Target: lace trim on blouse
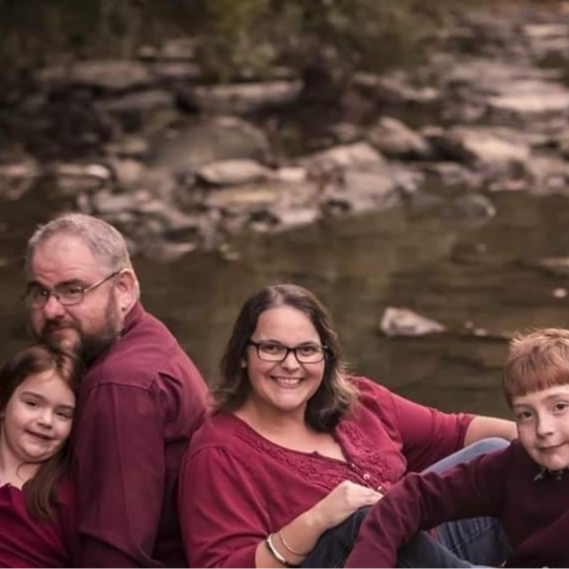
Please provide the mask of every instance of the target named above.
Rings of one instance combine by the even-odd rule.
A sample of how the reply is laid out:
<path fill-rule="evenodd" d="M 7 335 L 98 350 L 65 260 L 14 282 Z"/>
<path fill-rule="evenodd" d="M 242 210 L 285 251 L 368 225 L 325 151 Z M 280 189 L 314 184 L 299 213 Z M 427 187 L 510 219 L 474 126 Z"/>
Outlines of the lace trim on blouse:
<path fill-rule="evenodd" d="M 380 487 L 386 483 L 390 485 L 396 481 L 398 477 L 388 463 L 386 457 L 382 455 L 360 429 L 354 424 L 342 422 L 336 430 L 336 437 L 348 460 L 342 461 L 321 455 L 316 452 L 309 453 L 288 449 L 270 441 L 243 422 L 243 426 L 236 433 L 240 438 L 257 452 L 266 455 L 281 465 L 300 474 L 300 476 L 316 486 L 331 490 L 344 480 L 350 480 L 359 484 L 375 488 Z"/>

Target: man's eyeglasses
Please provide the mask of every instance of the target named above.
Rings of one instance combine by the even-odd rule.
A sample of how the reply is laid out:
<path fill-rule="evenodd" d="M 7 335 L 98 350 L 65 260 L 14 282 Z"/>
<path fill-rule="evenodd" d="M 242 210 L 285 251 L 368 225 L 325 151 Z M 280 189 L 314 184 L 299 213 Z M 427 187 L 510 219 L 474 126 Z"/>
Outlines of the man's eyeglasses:
<path fill-rule="evenodd" d="M 56 286 L 52 291 L 36 283 L 29 284 L 23 297 L 26 301 L 29 307 L 36 309 L 44 307 L 53 295 L 62 306 L 71 306 L 79 304 L 83 301 L 86 294 L 94 290 L 120 273 L 123 269 L 120 269 L 91 285 L 86 286 L 81 284 L 73 283 L 66 283 Z"/>
<path fill-rule="evenodd" d="M 294 347 L 288 347 L 276 342 L 256 342 L 251 340 L 247 343 L 255 347 L 259 358 L 264 361 L 282 363 L 288 356 L 292 352 L 299 363 L 307 364 L 314 363 L 320 363 L 326 357 L 327 346 L 315 344 L 307 344 Z"/>

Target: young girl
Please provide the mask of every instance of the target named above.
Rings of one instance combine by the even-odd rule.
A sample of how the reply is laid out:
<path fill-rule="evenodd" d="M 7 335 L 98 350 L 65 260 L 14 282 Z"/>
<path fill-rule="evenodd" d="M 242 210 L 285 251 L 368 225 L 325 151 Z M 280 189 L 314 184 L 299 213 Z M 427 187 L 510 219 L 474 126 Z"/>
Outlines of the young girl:
<path fill-rule="evenodd" d="M 80 364 L 70 356 L 43 345 L 35 345 L 25 349 L 9 360 L 0 371 L 0 536 L 0 567 L 72 567 L 70 551 L 65 539 L 66 527 L 70 527 L 72 514 L 72 488 L 69 480 L 65 478 L 68 462 L 68 441 L 71 430 L 75 405 L 75 392 L 80 375 Z"/>

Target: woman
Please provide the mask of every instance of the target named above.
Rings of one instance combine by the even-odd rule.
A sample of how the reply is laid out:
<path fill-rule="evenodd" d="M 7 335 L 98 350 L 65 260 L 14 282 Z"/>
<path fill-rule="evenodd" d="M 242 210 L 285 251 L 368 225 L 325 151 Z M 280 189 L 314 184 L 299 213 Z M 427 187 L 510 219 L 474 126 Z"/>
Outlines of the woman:
<path fill-rule="evenodd" d="M 515 437 L 514 424 L 498 419 L 447 414 L 407 401 L 366 378 L 346 376 L 337 338 L 325 309 L 310 292 L 293 284 L 266 287 L 250 297 L 241 310 L 221 364 L 221 382 L 213 388 L 214 412 L 194 437 L 183 464 L 180 482 L 180 514 L 189 566 L 214 567 L 269 567 L 296 566 L 305 561 L 323 533 L 348 519 L 359 509 L 373 504 L 408 471 L 420 471 L 470 443 L 489 436 Z"/>

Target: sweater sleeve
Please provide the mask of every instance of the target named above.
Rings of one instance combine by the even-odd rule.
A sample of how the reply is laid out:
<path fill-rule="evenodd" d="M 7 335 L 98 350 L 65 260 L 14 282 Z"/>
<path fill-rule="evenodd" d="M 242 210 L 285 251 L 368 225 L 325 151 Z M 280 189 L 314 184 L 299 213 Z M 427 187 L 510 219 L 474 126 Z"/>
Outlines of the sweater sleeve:
<path fill-rule="evenodd" d="M 392 415 L 402 438 L 403 452 L 407 459 L 409 472 L 416 472 L 421 471 L 441 459 L 463 448 L 467 429 L 473 418 L 472 415 L 461 413 L 445 413 L 433 408 L 421 405 L 389 391 L 387 397 L 392 411 Z"/>
<path fill-rule="evenodd" d="M 483 515 L 500 515 L 503 505 L 505 472 L 509 462 L 509 449 L 476 458 L 472 462 L 459 465 L 445 474 L 429 473 L 424 475 L 410 474 L 392 488 L 387 495 L 372 508 L 361 528 L 358 539 L 347 561 L 346 567 L 396 567 L 397 551 L 415 536 L 418 531 L 431 529 L 447 521 Z"/>
<path fill-rule="evenodd" d="M 254 477 L 238 459 L 224 449 L 210 447 L 186 456 L 182 465 L 179 490 L 179 508 L 184 546 L 191 567 L 255 567 L 255 554 L 257 546 L 270 532 L 269 514 L 270 508 L 270 496 L 260 496 Z"/>

